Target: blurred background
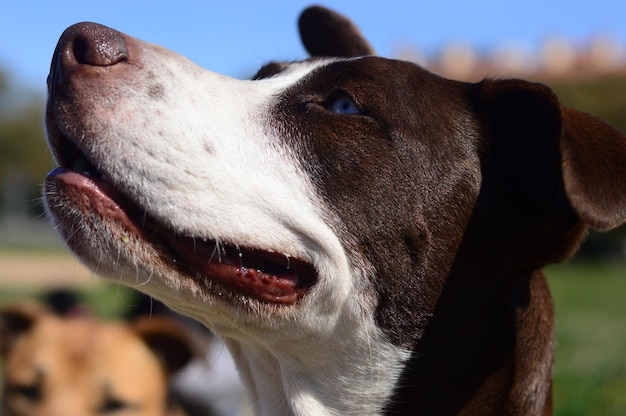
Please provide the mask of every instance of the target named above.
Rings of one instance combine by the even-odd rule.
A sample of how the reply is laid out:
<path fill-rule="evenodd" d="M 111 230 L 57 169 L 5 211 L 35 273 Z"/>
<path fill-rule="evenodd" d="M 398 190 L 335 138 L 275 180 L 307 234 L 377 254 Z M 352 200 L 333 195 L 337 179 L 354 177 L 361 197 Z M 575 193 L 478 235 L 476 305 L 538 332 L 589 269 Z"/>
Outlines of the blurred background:
<path fill-rule="evenodd" d="M 34 296 L 59 287 L 71 287 L 104 318 L 122 316 L 135 302 L 133 293 L 117 285 L 107 286 L 66 253 L 43 213 L 40 192 L 41 181 L 53 165 L 45 144 L 43 118 L 48 67 L 57 39 L 67 26 L 80 21 L 95 21 L 183 54 L 205 68 L 239 78 L 250 77 L 266 60 L 292 60 L 306 58 L 297 36 L 295 19 L 308 2 L 255 2 L 147 1 L 109 0 L 105 2 L 62 0 L 54 2 L 0 2 L 0 303 L 22 296 Z M 523 77 L 549 84 L 566 104 L 598 115 L 626 133 L 626 1 L 618 0 L 574 1 L 562 0 L 477 0 L 469 2 L 435 0 L 403 3 L 340 1 L 325 3 L 354 19 L 380 55 L 414 61 L 438 73 L 456 79 L 476 81 L 486 77 Z M 626 415 L 626 230 L 622 228 L 607 234 L 592 233 L 574 263 L 549 267 L 548 272 L 557 308 L 557 356 L 555 386 L 556 415 Z"/>

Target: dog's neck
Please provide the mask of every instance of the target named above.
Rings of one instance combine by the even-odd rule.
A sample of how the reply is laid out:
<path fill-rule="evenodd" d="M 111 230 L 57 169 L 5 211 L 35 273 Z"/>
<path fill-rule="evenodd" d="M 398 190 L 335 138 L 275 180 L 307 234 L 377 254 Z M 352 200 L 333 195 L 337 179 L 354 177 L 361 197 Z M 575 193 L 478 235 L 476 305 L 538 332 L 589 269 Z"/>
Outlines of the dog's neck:
<path fill-rule="evenodd" d="M 424 414 L 458 414 L 463 408 L 462 414 L 513 414 L 538 415 L 550 409 L 550 382 L 552 374 L 553 338 L 554 325 L 547 283 L 541 269 L 520 278 L 519 285 L 486 291 L 454 281 L 446 287 L 431 322 L 419 342 L 398 384 L 398 388 L 387 406 L 385 414 L 411 414 L 418 408 Z"/>
<path fill-rule="evenodd" d="M 254 344 L 227 338 L 225 340 L 237 364 L 240 375 L 246 385 L 255 414 L 261 416 L 280 415 L 377 415 L 382 413 L 383 407 L 392 394 L 403 365 L 411 353 L 402 349 L 392 346 L 371 320 L 346 322 L 342 325 L 351 325 L 349 330 L 336 332 L 344 334 L 333 339 L 301 339 L 292 346 L 273 349 L 266 345 Z"/>

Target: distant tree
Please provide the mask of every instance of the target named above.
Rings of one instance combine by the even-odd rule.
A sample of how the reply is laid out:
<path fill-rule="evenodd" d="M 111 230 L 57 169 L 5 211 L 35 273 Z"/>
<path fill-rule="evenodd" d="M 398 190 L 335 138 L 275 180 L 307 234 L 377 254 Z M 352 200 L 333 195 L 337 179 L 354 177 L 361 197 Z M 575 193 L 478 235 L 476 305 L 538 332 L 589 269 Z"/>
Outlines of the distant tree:
<path fill-rule="evenodd" d="M 7 89 L 7 78 L 5 72 L 0 70 L 0 94 Z"/>
<path fill-rule="evenodd" d="M 15 201 L 6 201 L 14 195 L 25 195 L 28 199 L 26 205 L 31 213 L 40 213 L 40 185 L 46 174 L 53 166 L 50 155 L 46 145 L 43 127 L 43 118 L 44 98 L 26 89 L 13 85 L 7 71 L 0 69 L 0 212 L 5 211 L 8 204 L 12 206 L 16 205 Z"/>
<path fill-rule="evenodd" d="M 561 101 L 568 105 L 583 111 L 589 112 L 604 119 L 626 134 L 626 74 L 622 73 L 617 76 L 612 76 L 598 77 L 586 79 L 567 79 L 551 81 L 550 85 L 555 90 Z"/>

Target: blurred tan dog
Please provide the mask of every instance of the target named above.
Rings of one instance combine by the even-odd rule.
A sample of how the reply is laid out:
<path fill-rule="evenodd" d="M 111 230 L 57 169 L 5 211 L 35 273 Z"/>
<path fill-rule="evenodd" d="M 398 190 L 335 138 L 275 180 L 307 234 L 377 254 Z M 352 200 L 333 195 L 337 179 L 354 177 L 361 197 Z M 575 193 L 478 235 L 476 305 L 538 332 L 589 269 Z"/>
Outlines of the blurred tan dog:
<path fill-rule="evenodd" d="M 168 377 L 189 362 L 193 356 L 191 343 L 184 330 L 175 321 L 161 317 L 143 318 L 131 324 L 120 322 L 104 322 L 87 316 L 59 317 L 38 303 L 20 303 L 0 310 L 0 350 L 4 359 L 3 392 L 1 412 L 2 416 L 81 416 L 114 414 L 120 416 L 178 416 L 184 414 L 180 408 L 171 402 L 168 391 Z"/>

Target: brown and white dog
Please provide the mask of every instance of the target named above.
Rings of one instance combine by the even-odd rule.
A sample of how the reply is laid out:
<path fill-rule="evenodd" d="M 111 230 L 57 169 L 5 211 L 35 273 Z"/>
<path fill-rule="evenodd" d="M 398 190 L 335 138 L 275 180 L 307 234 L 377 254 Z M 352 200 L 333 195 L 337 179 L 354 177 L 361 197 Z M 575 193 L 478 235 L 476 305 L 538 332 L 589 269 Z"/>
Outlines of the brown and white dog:
<path fill-rule="evenodd" d="M 120 322 L 104 322 L 90 316 L 78 316 L 62 317 L 52 313 L 39 304 L 24 302 L 0 309 L 0 350 L 3 360 L 1 412 L 2 416 L 58 416 L 77 415 L 182 416 L 182 409 L 170 400 L 168 384 L 169 376 L 182 367 L 192 358 L 193 347 L 184 329 L 172 319 L 158 317 L 141 319 L 131 324 Z"/>
<path fill-rule="evenodd" d="M 626 221 L 626 137 L 599 119 L 563 106 L 548 87 L 519 80 L 485 80 L 474 85 L 441 78 L 412 63 L 374 57 L 370 46 L 350 21 L 322 7 L 308 8 L 299 19 L 302 41 L 313 58 L 298 62 L 270 62 L 251 80 L 237 80 L 206 71 L 177 54 L 90 22 L 69 27 L 61 37 L 51 67 L 46 124 L 49 144 L 59 166 L 45 179 L 47 210 L 70 249 L 98 273 L 148 293 L 210 327 L 230 347 L 258 415 L 356 415 L 393 414 L 538 415 L 551 413 L 554 310 L 542 266 L 571 257 L 590 227 L 605 231 Z"/>

